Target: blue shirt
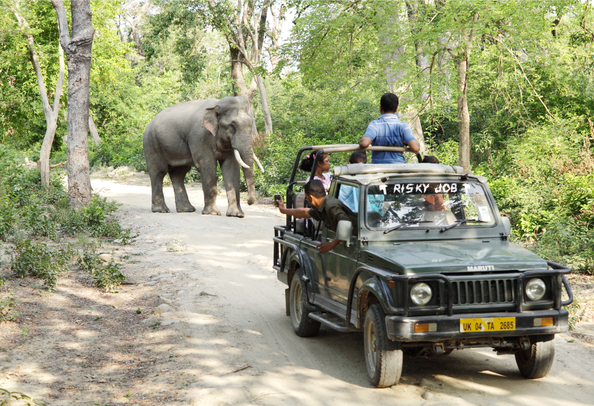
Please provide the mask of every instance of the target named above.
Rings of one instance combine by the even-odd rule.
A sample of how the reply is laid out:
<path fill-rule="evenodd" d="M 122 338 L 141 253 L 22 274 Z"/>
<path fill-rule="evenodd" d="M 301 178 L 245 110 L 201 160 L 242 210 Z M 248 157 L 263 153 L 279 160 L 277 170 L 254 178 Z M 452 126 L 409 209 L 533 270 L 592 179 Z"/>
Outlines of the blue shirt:
<path fill-rule="evenodd" d="M 406 147 L 409 142 L 416 139 L 413 135 L 410 127 L 404 122 L 398 119 L 397 114 L 382 114 L 378 119 L 371 122 L 368 127 L 364 137 L 368 137 L 372 140 L 371 145 L 376 146 L 387 146 Z M 372 151 L 372 163 L 407 163 L 402 152 L 384 151 Z"/>
<path fill-rule="evenodd" d="M 359 188 L 344 184 L 340 186 L 339 195 L 338 199 L 350 209 L 353 213 L 357 213 L 359 208 Z M 384 196 L 374 195 L 367 195 L 367 211 L 375 211 L 379 213 L 383 213 Z"/>
<path fill-rule="evenodd" d="M 354 213 L 358 213 L 359 203 L 359 188 L 344 184 L 340 186 L 339 195 L 339 200 L 343 203 Z"/>

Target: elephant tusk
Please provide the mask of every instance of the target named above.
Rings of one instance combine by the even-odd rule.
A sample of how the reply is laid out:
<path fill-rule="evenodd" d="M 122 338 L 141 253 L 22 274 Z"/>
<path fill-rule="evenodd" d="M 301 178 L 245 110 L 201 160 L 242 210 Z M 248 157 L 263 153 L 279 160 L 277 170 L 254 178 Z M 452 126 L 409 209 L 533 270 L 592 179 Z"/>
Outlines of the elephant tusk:
<path fill-rule="evenodd" d="M 254 153 L 254 157 L 253 155 L 255 161 L 260 169 L 262 173 L 265 173 L 265 171 L 262 165 L 255 154 Z"/>
<path fill-rule="evenodd" d="M 249 169 L 250 167 L 241 159 L 239 151 L 236 149 L 234 149 L 234 154 L 237 161 L 242 167 Z"/>

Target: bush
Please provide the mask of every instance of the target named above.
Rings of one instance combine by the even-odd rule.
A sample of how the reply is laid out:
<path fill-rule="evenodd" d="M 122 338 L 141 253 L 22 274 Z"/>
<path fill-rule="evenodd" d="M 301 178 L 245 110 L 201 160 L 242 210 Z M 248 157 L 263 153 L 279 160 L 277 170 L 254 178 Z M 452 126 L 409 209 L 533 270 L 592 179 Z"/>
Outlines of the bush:
<path fill-rule="evenodd" d="M 96 286 L 106 290 L 110 290 L 120 286 L 125 279 L 125 277 L 120 270 L 120 265 L 114 262 L 110 262 L 104 265 L 99 256 L 94 250 L 86 251 L 79 255 L 77 262 L 80 268 L 89 273 L 93 278 Z"/>
<path fill-rule="evenodd" d="M 538 254 L 547 259 L 557 262 L 561 262 L 573 269 L 582 272 L 588 273 L 594 275 L 594 231 L 585 227 L 576 220 L 570 217 L 560 217 L 554 219 L 548 224 L 546 229 L 537 241 L 534 248 Z"/>
<path fill-rule="evenodd" d="M 52 248 L 41 242 L 35 242 L 29 239 L 25 239 L 16 241 L 16 247 L 14 253 L 10 253 L 11 257 L 11 268 L 18 277 L 32 276 L 40 278 L 44 280 L 44 285 L 51 291 L 56 287 L 58 275 L 67 272 L 69 268 L 68 260 L 72 257 L 72 250 L 69 246 L 66 249 Z"/>
<path fill-rule="evenodd" d="M 18 320 L 19 315 L 17 311 L 18 304 L 18 300 L 7 289 L 5 297 L 0 293 L 0 323 L 5 322 Z M 5 279 L 0 275 L 0 289 L 5 285 Z"/>
<path fill-rule="evenodd" d="M 103 237 L 122 238 L 129 235 L 129 230 L 123 230 L 120 224 L 112 215 L 117 209 L 117 203 L 113 202 L 109 202 L 104 198 L 100 198 L 95 195 L 89 205 L 77 211 L 69 210 L 62 212 L 58 220 L 64 232 L 71 235 L 75 235 L 82 232 L 85 232 L 94 237 Z"/>

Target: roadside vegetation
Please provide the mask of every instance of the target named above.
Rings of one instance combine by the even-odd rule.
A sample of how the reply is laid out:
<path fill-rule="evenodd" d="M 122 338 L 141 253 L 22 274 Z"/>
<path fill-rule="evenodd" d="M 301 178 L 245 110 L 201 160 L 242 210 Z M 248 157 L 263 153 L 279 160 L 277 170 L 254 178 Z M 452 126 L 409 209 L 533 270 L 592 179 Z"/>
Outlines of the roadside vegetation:
<path fill-rule="evenodd" d="M 123 245 L 129 243 L 132 237 L 129 230 L 122 228 L 113 214 L 117 208 L 115 203 L 96 197 L 89 206 L 78 211 L 68 208 L 68 198 L 64 188 L 62 176 L 58 173 L 53 173 L 49 188 L 42 188 L 38 168 L 25 166 L 23 156 L 11 147 L 0 145 L 0 236 L 4 260 L 0 265 L 0 322 L 18 320 L 18 301 L 11 291 L 7 280 L 28 277 L 39 278 L 43 283 L 43 288 L 50 292 L 56 288 L 60 276 L 67 274 L 74 265 L 87 271 L 97 287 L 107 290 L 114 289 L 122 283 L 124 276 L 120 270 L 120 265 L 114 262 L 102 262 L 98 256 L 104 240 L 116 240 Z"/>

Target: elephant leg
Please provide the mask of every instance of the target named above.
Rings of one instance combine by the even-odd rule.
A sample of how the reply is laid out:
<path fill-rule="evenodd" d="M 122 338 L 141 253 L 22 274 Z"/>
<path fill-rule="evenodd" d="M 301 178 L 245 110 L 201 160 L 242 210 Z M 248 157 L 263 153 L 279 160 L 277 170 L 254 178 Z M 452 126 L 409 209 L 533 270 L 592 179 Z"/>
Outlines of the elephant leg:
<path fill-rule="evenodd" d="M 148 170 L 151 181 L 152 199 L 152 212 L 169 213 L 170 211 L 167 206 L 165 202 L 163 191 L 163 181 L 164 177 L 167 173 L 167 165 L 155 164 L 157 165 L 148 165 Z"/>
<path fill-rule="evenodd" d="M 193 212 L 196 210 L 189 201 L 184 183 L 186 174 L 192 169 L 188 166 L 180 166 L 178 167 L 174 167 L 170 169 L 169 174 L 173 186 L 175 198 L 176 208 L 177 212 Z"/>
<path fill-rule="evenodd" d="M 205 160 L 200 161 L 198 165 L 202 181 L 205 205 L 202 214 L 205 215 L 222 215 L 216 206 L 216 199 L 218 194 L 217 185 L 216 162 L 213 157 L 207 161 Z"/>
<path fill-rule="evenodd" d="M 243 217 L 245 216 L 240 206 L 240 174 L 239 165 L 236 159 L 232 155 L 228 158 L 221 161 L 221 168 L 225 187 L 228 201 L 228 207 L 226 215 L 236 217 Z"/>

